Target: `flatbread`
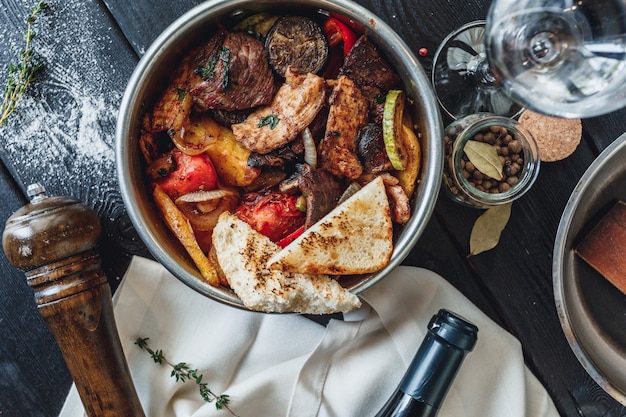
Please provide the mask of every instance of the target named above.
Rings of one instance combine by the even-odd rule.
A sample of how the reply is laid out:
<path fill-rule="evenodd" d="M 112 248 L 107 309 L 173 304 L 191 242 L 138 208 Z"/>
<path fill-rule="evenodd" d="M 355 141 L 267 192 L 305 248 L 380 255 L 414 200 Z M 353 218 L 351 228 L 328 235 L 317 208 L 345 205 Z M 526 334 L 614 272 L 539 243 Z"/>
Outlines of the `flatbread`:
<path fill-rule="evenodd" d="M 582 137 L 582 123 L 580 119 L 568 119 L 549 116 L 537 113 L 526 109 L 521 115 L 518 122 L 529 131 L 534 137 L 538 145 L 540 158 L 541 162 L 552 162 L 561 160 L 571 155 L 577 149 Z"/>
<path fill-rule="evenodd" d="M 269 268 L 298 273 L 344 275 L 373 273 L 380 270 L 388 264 L 393 252 L 393 227 L 390 215 L 390 208 L 384 183 L 382 177 L 377 177 L 325 216 L 268 261 Z"/>

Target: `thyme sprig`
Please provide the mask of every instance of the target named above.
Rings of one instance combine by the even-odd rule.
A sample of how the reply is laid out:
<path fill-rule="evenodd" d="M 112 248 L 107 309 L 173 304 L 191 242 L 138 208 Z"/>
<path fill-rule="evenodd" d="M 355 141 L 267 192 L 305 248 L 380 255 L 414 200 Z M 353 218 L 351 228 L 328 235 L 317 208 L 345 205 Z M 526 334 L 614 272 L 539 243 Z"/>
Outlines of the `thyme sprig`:
<path fill-rule="evenodd" d="M 172 368 L 171 376 L 175 378 L 176 382 L 194 381 L 198 386 L 200 394 L 204 401 L 209 403 L 215 401 L 215 405 L 217 410 L 225 409 L 232 415 L 236 417 L 234 411 L 229 407 L 230 397 L 225 394 L 217 395 L 210 390 L 207 383 L 202 381 L 203 375 L 198 373 L 198 369 L 192 369 L 186 362 L 173 363 L 168 360 L 161 349 L 154 350 L 148 346 L 148 342 L 149 338 L 138 338 L 135 342 L 136 345 L 150 354 L 155 363 L 161 364 L 165 363 Z"/>
<path fill-rule="evenodd" d="M 3 100 L 1 106 L 0 127 L 4 124 L 12 113 L 14 112 L 31 82 L 35 79 L 36 73 L 42 68 L 43 64 L 39 62 L 35 61 L 35 54 L 32 45 L 35 34 L 33 27 L 38 15 L 48 8 L 48 4 L 44 0 L 40 0 L 32 9 L 26 20 L 27 26 L 24 36 L 25 40 L 25 44 L 24 48 L 20 53 L 20 58 L 18 62 L 9 64 L 7 81 L 5 87 Z"/>

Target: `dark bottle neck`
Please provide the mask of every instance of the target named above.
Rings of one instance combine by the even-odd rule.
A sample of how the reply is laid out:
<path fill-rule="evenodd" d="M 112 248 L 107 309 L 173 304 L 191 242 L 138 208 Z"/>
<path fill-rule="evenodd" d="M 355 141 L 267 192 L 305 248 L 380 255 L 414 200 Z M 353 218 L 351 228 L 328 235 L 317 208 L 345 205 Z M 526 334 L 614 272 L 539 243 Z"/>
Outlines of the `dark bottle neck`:
<path fill-rule="evenodd" d="M 428 333 L 414 358 L 399 386 L 399 390 L 414 398 L 436 408 L 439 408 L 453 381 L 465 356 L 465 351 L 449 344 L 440 338 Z"/>

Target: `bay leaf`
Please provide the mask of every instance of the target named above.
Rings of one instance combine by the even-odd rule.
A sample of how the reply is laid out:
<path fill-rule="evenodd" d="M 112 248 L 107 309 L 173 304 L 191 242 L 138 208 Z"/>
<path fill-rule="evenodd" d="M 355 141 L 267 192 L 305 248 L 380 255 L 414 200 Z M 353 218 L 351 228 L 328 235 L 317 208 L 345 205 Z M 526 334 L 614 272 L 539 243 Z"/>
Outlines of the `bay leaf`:
<path fill-rule="evenodd" d="M 466 143 L 463 149 L 469 160 L 481 173 L 499 181 L 504 178 L 503 171 L 503 166 L 495 148 L 491 145 L 487 143 L 470 140 L 466 142 Z"/>
<path fill-rule="evenodd" d="M 501 234 L 509 220 L 511 212 L 512 202 L 507 204 L 491 207 L 478 217 L 473 226 L 470 237 L 470 252 L 469 256 L 473 256 L 492 249 L 498 244 Z"/>

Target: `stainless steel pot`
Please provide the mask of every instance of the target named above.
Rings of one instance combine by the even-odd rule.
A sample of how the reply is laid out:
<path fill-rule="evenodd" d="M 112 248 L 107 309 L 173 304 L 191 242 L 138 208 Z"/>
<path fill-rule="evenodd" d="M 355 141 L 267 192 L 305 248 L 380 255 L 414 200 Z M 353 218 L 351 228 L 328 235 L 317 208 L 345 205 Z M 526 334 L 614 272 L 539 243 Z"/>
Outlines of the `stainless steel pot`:
<path fill-rule="evenodd" d="M 354 294 L 360 294 L 382 279 L 407 256 L 423 231 L 432 213 L 440 185 L 443 165 L 442 124 L 436 100 L 425 72 L 409 47 L 386 23 L 362 6 L 347 0 L 293 0 L 285 3 L 272 0 L 212 0 L 199 5 L 178 19 L 157 38 L 142 58 L 129 81 L 121 106 L 116 135 L 117 169 L 122 196 L 131 219 L 139 235 L 155 258 L 176 277 L 193 289 L 211 298 L 236 307 L 244 308 L 242 303 L 231 290 L 213 287 L 201 279 L 191 259 L 163 223 L 146 187 L 138 144 L 138 134 L 143 108 L 155 102 L 176 63 L 191 44 L 215 30 L 217 21 L 228 22 L 251 12 L 270 11 L 277 13 L 318 14 L 338 14 L 348 18 L 373 41 L 403 78 L 405 91 L 415 99 L 415 119 L 420 127 L 420 140 L 422 148 L 422 164 L 416 196 L 413 200 L 413 214 L 411 220 L 395 236 L 395 248 L 390 264 L 377 273 L 344 283 Z"/>

